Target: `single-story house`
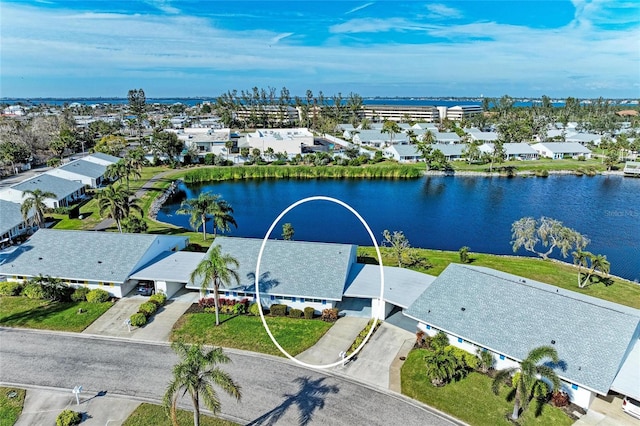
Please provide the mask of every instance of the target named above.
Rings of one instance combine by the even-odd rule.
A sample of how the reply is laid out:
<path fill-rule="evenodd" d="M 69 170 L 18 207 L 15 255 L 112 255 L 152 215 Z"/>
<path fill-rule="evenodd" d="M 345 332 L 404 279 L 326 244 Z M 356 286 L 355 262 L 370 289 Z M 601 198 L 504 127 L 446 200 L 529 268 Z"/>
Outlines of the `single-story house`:
<path fill-rule="evenodd" d="M 571 158 L 576 159 L 583 157 L 587 159 L 591 158 L 591 150 L 580 144 L 575 142 L 542 142 L 532 145 L 532 148 L 538 152 L 540 156 L 555 159 Z"/>
<path fill-rule="evenodd" d="M 565 142 L 575 142 L 584 145 L 591 143 L 595 145 L 599 145 L 602 140 L 602 135 L 595 134 L 591 133 L 570 133 L 565 136 Z"/>
<path fill-rule="evenodd" d="M 441 330 L 449 336 L 449 343 L 474 354 L 477 349 L 490 351 L 494 356 L 496 370 L 518 365 L 532 349 L 541 346 L 550 346 L 556 349 L 560 359 L 558 365 L 551 365 L 562 381 L 562 390 L 569 394 L 572 402 L 583 408 L 587 409 L 597 394 L 606 396 L 610 390 L 637 398 L 640 394 L 640 370 L 637 357 L 631 357 L 633 350 L 640 353 L 638 342 L 640 335 L 640 310 L 634 309 L 488 268 L 456 264 L 450 264 L 425 290 L 403 314 L 417 321 L 419 329 L 432 336 Z"/>
<path fill-rule="evenodd" d="M 476 142 L 493 142 L 499 139 L 499 135 L 497 132 L 487 131 L 482 131 L 476 128 L 471 128 L 468 132 L 472 140 Z"/>
<path fill-rule="evenodd" d="M 447 161 L 455 161 L 464 159 L 464 153 L 462 152 L 466 149 L 466 144 L 448 144 L 439 143 L 433 144 L 431 146 L 433 150 L 438 150 L 443 153 Z"/>
<path fill-rule="evenodd" d="M 32 211 L 26 221 L 25 220 L 21 212 L 21 204 L 7 201 L 0 199 L 0 246 L 10 243 L 17 237 L 22 235 L 31 230 L 31 226 L 30 223 L 33 218 L 34 214 Z"/>
<path fill-rule="evenodd" d="M 44 203 L 50 208 L 65 207 L 83 198 L 85 194 L 85 183 L 74 181 L 44 173 L 15 184 L 0 192 L 0 199 L 21 204 L 24 200 L 25 191 L 30 190 L 32 191 L 38 189 L 44 192 L 50 192 L 55 195 L 55 198 L 45 198 Z"/>
<path fill-rule="evenodd" d="M 95 152 L 83 157 L 83 160 L 91 162 L 105 166 L 108 166 L 117 163 L 121 158 L 107 154 L 99 152 Z"/>
<path fill-rule="evenodd" d="M 282 303 L 294 308 L 302 309 L 309 306 L 314 307 L 316 311 L 334 307 L 342 298 L 346 281 L 352 265 L 356 260 L 356 246 L 347 244 L 338 244 L 298 241 L 268 240 L 263 252 L 259 280 L 261 303 L 265 308 L 275 303 Z M 257 261 L 262 239 L 226 237 L 217 236 L 215 244 L 220 246 L 223 253 L 231 255 L 239 262 L 238 274 L 240 279 L 239 284 L 223 290 L 223 297 L 236 298 L 255 298 L 255 274 Z M 186 289 L 200 290 L 202 285 L 201 281 L 186 283 Z"/>
<path fill-rule="evenodd" d="M 433 134 L 437 143 L 442 144 L 455 144 L 460 142 L 460 137 L 454 132 L 434 132 Z"/>
<path fill-rule="evenodd" d="M 208 153 L 214 153 L 218 155 L 222 153 L 226 153 L 226 148 L 225 143 L 231 139 L 231 130 L 228 128 L 215 129 L 211 128 L 183 128 L 175 130 L 170 129 L 167 131 L 176 133 L 179 140 L 183 141 L 185 148 L 194 145 L 200 156 L 204 156 Z"/>
<path fill-rule="evenodd" d="M 182 250 L 188 243 L 188 237 L 142 234 L 125 234 L 106 232 L 40 229 L 25 242 L 9 253 L 0 253 L 0 275 L 5 276 L 8 281 L 17 281 L 21 282 L 40 275 L 58 278 L 69 285 L 75 287 L 102 288 L 115 297 L 123 297 L 136 286 L 137 281 L 129 278 L 132 274 L 146 266 L 163 253 Z"/>
<path fill-rule="evenodd" d="M 394 145 L 384 148 L 383 153 L 386 157 L 391 158 L 399 162 L 416 162 L 423 157 L 413 144 L 397 144 L 399 145 Z"/>
<path fill-rule="evenodd" d="M 389 135 L 378 130 L 361 130 L 357 133 L 353 134 L 352 139 L 353 143 L 371 146 L 375 147 L 379 147 L 385 144 L 389 141 Z"/>
<path fill-rule="evenodd" d="M 94 162 L 88 161 L 82 159 L 75 160 L 46 172 L 46 174 L 81 183 L 92 188 L 97 188 L 101 186 L 105 180 L 104 175 L 108 166 Z"/>
<path fill-rule="evenodd" d="M 246 134 L 244 142 L 252 149 L 259 149 L 263 154 L 268 148 L 272 148 L 275 153 L 301 154 L 304 146 L 314 146 L 314 138 L 313 133 L 306 128 L 283 128 L 281 129 L 259 129 L 252 133 Z"/>
<path fill-rule="evenodd" d="M 505 151 L 506 160 L 533 160 L 538 159 L 539 155 L 537 151 L 532 148 L 530 144 L 524 143 L 504 143 L 503 147 Z M 485 143 L 480 145 L 478 149 L 484 153 L 492 154 L 494 150 L 494 143 Z"/>

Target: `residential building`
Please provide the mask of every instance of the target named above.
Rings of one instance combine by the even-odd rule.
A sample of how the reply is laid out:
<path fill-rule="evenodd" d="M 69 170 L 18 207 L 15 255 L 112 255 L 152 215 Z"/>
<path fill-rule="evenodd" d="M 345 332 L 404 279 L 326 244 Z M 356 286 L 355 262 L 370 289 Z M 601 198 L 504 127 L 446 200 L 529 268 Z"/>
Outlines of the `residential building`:
<path fill-rule="evenodd" d="M 101 186 L 105 180 L 104 176 L 107 170 L 107 166 L 94 162 L 80 159 L 79 160 L 75 160 L 46 172 L 46 174 L 73 181 L 82 183 L 82 184 L 92 188 L 97 188 Z"/>
<path fill-rule="evenodd" d="M 34 213 L 32 211 L 28 216 L 26 221 L 21 212 L 21 204 L 0 199 L 0 246 L 9 245 L 17 238 L 31 231 L 31 227 L 30 223 L 34 217 Z"/>
<path fill-rule="evenodd" d="M 433 136 L 434 136 L 437 143 L 442 144 L 453 144 L 460 143 L 461 140 L 459 136 L 454 132 L 433 132 Z"/>
<path fill-rule="evenodd" d="M 364 105 L 363 108 L 365 118 L 369 120 L 379 122 L 389 120 L 400 122 L 412 121 L 429 122 L 440 121 L 440 116 L 438 110 L 435 106 L 411 106 L 389 105 Z"/>
<path fill-rule="evenodd" d="M 114 164 L 121 160 L 121 158 L 99 152 L 95 152 L 83 157 L 82 160 L 91 162 L 105 166 L 110 166 L 108 165 Z"/>
<path fill-rule="evenodd" d="M 136 286 L 137 281 L 129 278 L 133 273 L 146 266 L 161 254 L 184 249 L 189 241 L 187 237 L 170 236 L 146 234 L 125 234 L 106 232 L 41 229 L 10 253 L 1 255 L 0 272 L 9 281 L 23 281 L 42 275 L 57 278 L 74 287 L 102 288 L 115 297 L 123 297 Z"/>
<path fill-rule="evenodd" d="M 482 131 L 476 128 L 472 128 L 467 132 L 470 136 L 474 142 L 494 142 L 499 139 L 499 135 L 497 132 L 487 131 L 489 132 Z"/>
<path fill-rule="evenodd" d="M 504 143 L 503 146 L 505 153 L 505 160 L 536 160 L 539 156 L 538 152 L 526 143 Z M 493 154 L 495 144 L 491 143 L 485 143 L 479 146 L 479 150 L 484 153 Z"/>
<path fill-rule="evenodd" d="M 50 208 L 65 207 L 83 198 L 85 194 L 85 183 L 74 181 L 44 173 L 15 184 L 0 192 L 0 199 L 21 204 L 25 198 L 25 191 L 38 189 L 44 192 L 48 192 L 55 194 L 55 198 L 45 198 L 44 202 L 46 206 Z"/>
<path fill-rule="evenodd" d="M 576 159 L 582 157 L 586 159 L 591 158 L 591 150 L 580 144 L 575 142 L 543 142 L 532 145 L 532 148 L 537 151 L 540 156 L 555 159 L 571 158 Z"/>
<path fill-rule="evenodd" d="M 228 128 L 215 129 L 211 128 L 195 128 L 192 127 L 173 130 L 168 130 L 177 134 L 179 140 L 183 141 L 186 148 L 194 144 L 200 156 L 204 156 L 208 153 L 212 153 L 219 155 L 226 152 L 225 143 L 231 140 L 231 130 Z"/>
<path fill-rule="evenodd" d="M 483 112 L 481 105 L 459 105 L 453 107 L 447 108 L 446 113 L 446 118 L 453 121 L 461 121 L 462 119 L 466 119 Z"/>
<path fill-rule="evenodd" d="M 384 148 L 383 153 L 386 157 L 391 158 L 397 161 L 402 163 L 409 162 L 415 162 L 422 158 L 422 155 L 416 149 L 415 145 L 409 144 L 400 144 L 396 145 L 392 145 L 388 147 Z"/>
<path fill-rule="evenodd" d="M 487 268 L 467 265 L 450 264 L 403 313 L 418 322 L 418 328 L 433 337 L 439 330 L 446 333 L 451 344 L 472 353 L 478 349 L 490 351 L 494 356 L 496 370 L 517 366 L 533 348 L 551 345 L 557 352 L 561 362 L 551 366 L 562 381 L 562 390 L 568 394 L 574 404 L 587 409 L 597 394 L 606 396 L 611 390 L 635 397 L 640 394 L 640 370 L 638 362 L 640 353 L 640 311 L 564 289 Z"/>
<path fill-rule="evenodd" d="M 447 144 L 438 143 L 430 145 L 434 150 L 438 150 L 443 153 L 447 161 L 459 161 L 464 159 L 464 151 L 466 148 L 466 144 Z"/>
<path fill-rule="evenodd" d="M 259 129 L 252 133 L 246 134 L 244 140 L 239 141 L 239 145 L 247 146 L 253 149 L 257 148 L 263 153 L 270 148 L 276 153 L 301 154 L 303 147 L 307 146 L 312 147 L 314 144 L 314 135 L 306 128 L 285 128 L 281 129 Z"/>

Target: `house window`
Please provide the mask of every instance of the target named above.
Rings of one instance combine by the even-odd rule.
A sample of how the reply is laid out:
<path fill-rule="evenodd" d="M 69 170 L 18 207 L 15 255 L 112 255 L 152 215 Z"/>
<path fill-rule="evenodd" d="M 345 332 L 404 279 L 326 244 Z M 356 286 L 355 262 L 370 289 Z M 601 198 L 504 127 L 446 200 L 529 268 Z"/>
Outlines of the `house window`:
<path fill-rule="evenodd" d="M 230 292 L 225 292 L 225 296 L 227 296 L 227 298 L 230 294 Z"/>
<path fill-rule="evenodd" d="M 429 330 L 431 329 L 431 326 L 430 325 L 426 325 L 426 329 Z"/>
<path fill-rule="evenodd" d="M 232 296 L 235 297 L 237 297 L 237 293 L 236 292 L 232 292 Z"/>
<path fill-rule="evenodd" d="M 459 338 L 457 339 L 458 343 L 463 343 L 463 339 L 461 338 Z"/>
<path fill-rule="evenodd" d="M 271 301 L 274 301 L 275 300 L 275 296 L 273 295 L 271 295 L 270 298 Z"/>
<path fill-rule="evenodd" d="M 499 358 L 501 360 L 505 360 L 505 356 L 504 355 L 500 355 Z"/>
<path fill-rule="evenodd" d="M 294 297 L 292 297 L 291 300 L 292 302 L 296 302 L 296 298 Z"/>
<path fill-rule="evenodd" d="M 286 297 L 281 297 L 282 300 L 288 301 L 292 301 L 292 297 L 288 297 L 284 296 Z"/>
<path fill-rule="evenodd" d="M 321 304 L 322 302 L 322 305 L 326 305 L 327 303 L 327 301 L 326 300 L 322 300 Z"/>
<path fill-rule="evenodd" d="M 574 384 L 572 384 L 571 387 L 573 390 L 578 390 L 578 385 Z"/>
<path fill-rule="evenodd" d="M 321 300 L 319 299 L 312 299 L 310 300 L 314 303 L 321 303 Z"/>

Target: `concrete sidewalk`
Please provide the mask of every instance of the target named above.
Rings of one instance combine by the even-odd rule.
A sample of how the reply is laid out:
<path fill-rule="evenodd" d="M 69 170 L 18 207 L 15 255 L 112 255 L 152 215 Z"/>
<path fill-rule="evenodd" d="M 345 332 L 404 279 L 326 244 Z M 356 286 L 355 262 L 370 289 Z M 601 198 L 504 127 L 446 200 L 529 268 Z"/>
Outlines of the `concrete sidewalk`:
<path fill-rule="evenodd" d="M 399 352 L 405 344 L 412 345 L 415 341 L 415 335 L 405 330 L 386 323 L 382 323 L 355 359 L 348 363 L 342 371 L 348 376 L 367 383 L 387 389 L 390 389 L 390 377 L 391 367 L 394 361 L 399 356 Z"/>
<path fill-rule="evenodd" d="M 55 425 L 57 416 L 65 409 L 69 409 L 81 413 L 83 417 L 82 425 L 92 426 L 121 425 L 138 406 L 141 402 L 118 397 L 110 397 L 107 393 L 80 394 L 80 404 L 77 406 L 75 397 L 70 388 L 69 392 L 47 389 L 27 389 L 22 413 L 14 426 Z"/>
<path fill-rule="evenodd" d="M 327 332 L 315 345 L 298 355 L 296 359 L 309 364 L 316 365 L 324 365 L 333 363 L 340 360 L 339 353 L 348 349 L 368 322 L 368 318 L 341 317 L 336 322 Z"/>

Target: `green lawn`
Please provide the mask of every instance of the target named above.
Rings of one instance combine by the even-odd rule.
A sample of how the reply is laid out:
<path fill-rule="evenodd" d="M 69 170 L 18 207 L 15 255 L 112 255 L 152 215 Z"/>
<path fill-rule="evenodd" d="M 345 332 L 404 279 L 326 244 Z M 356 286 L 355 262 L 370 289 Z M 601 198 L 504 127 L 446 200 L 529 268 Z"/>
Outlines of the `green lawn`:
<path fill-rule="evenodd" d="M 79 332 L 83 330 L 111 307 L 113 303 L 107 302 L 96 304 L 85 302 L 53 302 L 30 299 L 20 296 L 11 297 L 4 296 L 0 298 L 0 326 L 19 327 L 64 331 Z M 77 313 L 81 307 L 84 313 Z"/>
<path fill-rule="evenodd" d="M 549 159 L 539 159 L 541 160 L 523 161 L 508 161 L 498 164 L 494 162 L 494 168 L 507 167 L 515 167 L 517 171 L 533 171 L 546 170 L 550 171 L 587 169 L 592 167 L 597 171 L 601 172 L 607 170 L 600 159 L 593 159 L 582 161 L 570 159 L 553 160 Z M 489 171 L 490 164 L 469 164 L 465 161 L 452 161 L 451 164 L 455 171 L 464 171 L 487 172 Z"/>
<path fill-rule="evenodd" d="M 246 350 L 274 355 L 283 356 L 270 339 L 259 317 L 245 315 L 233 317 L 226 315 L 220 315 L 221 326 L 215 327 L 215 314 L 209 313 L 190 313 L 182 316 L 175 325 L 171 337 L 172 341 L 181 339 L 187 342 L 213 345 Z M 290 355 L 294 356 L 302 352 L 316 343 L 333 324 L 319 320 L 296 319 L 285 317 L 267 317 L 267 322 L 272 333 L 278 342 Z"/>
<path fill-rule="evenodd" d="M 162 406 L 145 403 L 141 403 L 123 424 L 123 426 L 171 426 L 171 422 Z M 205 426 L 234 426 L 238 424 L 232 422 L 208 416 L 201 414 L 200 419 L 200 425 Z M 184 410 L 178 410 L 178 423 L 182 426 L 189 426 L 193 424 L 193 412 Z"/>
<path fill-rule="evenodd" d="M 613 285 L 607 287 L 599 283 L 580 290 L 577 285 L 577 270 L 573 265 L 530 257 L 508 256 L 502 256 L 487 254 L 471 253 L 472 265 L 487 267 L 553 285 L 583 294 L 640 309 L 640 286 L 629 281 L 613 277 Z M 460 263 L 458 253 L 454 252 L 425 249 L 416 249 L 420 255 L 426 257 L 433 267 L 426 269 L 416 269 L 422 272 L 437 276 L 451 263 Z M 375 249 L 371 247 L 358 247 L 358 256 L 366 256 L 368 261 L 376 259 Z M 383 256 L 383 264 L 390 266 L 397 266 L 391 254 L 390 249 L 382 247 L 381 252 Z"/>
<path fill-rule="evenodd" d="M 410 352 L 401 370 L 401 379 L 402 393 L 443 411 L 472 425 L 482 426 L 513 425 L 506 417 L 513 411 L 513 403 L 506 400 L 510 390 L 504 386 L 499 395 L 494 395 L 491 389 L 492 379 L 487 376 L 474 372 L 459 382 L 450 383 L 443 387 L 434 387 L 426 377 L 424 373 L 424 349 L 418 349 Z M 574 422 L 560 409 L 545 404 L 540 415 L 536 417 L 536 403 L 532 402 L 530 406 L 519 419 L 519 424 L 527 426 L 532 425 L 550 425 L 559 426 L 570 425 Z"/>
<path fill-rule="evenodd" d="M 0 426 L 13 426 L 22 412 L 26 391 L 22 389 L 0 387 Z M 14 392 L 17 394 L 14 398 L 10 398 L 9 394 Z"/>

